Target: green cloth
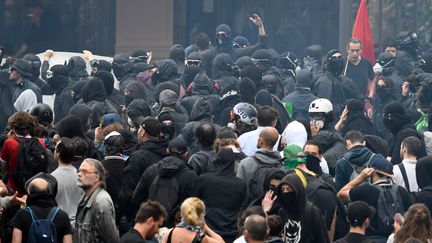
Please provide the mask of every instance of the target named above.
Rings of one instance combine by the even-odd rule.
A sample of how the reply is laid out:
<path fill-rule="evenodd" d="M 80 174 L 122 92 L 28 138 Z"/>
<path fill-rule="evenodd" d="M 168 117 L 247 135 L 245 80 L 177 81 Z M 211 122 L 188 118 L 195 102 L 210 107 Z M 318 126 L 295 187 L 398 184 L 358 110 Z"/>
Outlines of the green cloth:
<path fill-rule="evenodd" d="M 416 129 L 418 132 L 422 132 L 426 130 L 428 130 L 429 121 L 428 120 L 428 114 L 423 113 L 423 112 L 419 110 L 417 111 L 421 114 L 421 118 L 415 123 Z"/>
<path fill-rule="evenodd" d="M 306 157 L 303 150 L 300 146 L 292 144 L 285 147 L 283 152 L 284 156 L 284 166 L 287 170 L 291 169 L 295 169 L 299 164 L 302 164 L 306 162 Z"/>

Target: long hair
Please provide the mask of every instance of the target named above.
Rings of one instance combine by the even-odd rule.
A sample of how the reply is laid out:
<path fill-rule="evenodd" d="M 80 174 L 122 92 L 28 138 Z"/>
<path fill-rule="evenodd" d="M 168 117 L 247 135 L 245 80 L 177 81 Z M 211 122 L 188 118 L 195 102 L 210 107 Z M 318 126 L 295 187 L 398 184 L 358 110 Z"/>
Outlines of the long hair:
<path fill-rule="evenodd" d="M 414 237 L 424 242 L 428 242 L 428 239 L 432 239 L 432 231 L 431 222 L 432 222 L 429 210 L 424 204 L 418 204 L 413 204 L 408 210 L 405 214 L 405 221 L 399 231 L 395 235 L 395 243 L 401 243 L 405 242 L 408 238 Z"/>

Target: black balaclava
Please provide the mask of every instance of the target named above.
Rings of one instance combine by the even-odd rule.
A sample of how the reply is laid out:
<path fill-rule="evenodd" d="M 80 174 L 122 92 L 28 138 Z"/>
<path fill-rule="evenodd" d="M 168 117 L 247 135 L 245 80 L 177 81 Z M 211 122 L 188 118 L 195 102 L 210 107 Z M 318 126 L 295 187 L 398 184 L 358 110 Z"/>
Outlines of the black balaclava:
<path fill-rule="evenodd" d="M 81 95 L 84 102 L 85 103 L 89 102 L 90 101 L 105 101 L 106 97 L 106 93 L 103 81 L 101 79 L 97 78 L 93 78 L 85 83 L 82 88 L 81 91 Z"/>
<path fill-rule="evenodd" d="M 387 77 L 391 75 L 394 71 L 395 62 L 395 58 L 392 54 L 385 52 L 383 53 L 382 53 L 378 56 L 377 61 L 382 67 L 383 68 L 382 73 L 382 75 Z"/>
<path fill-rule="evenodd" d="M 394 100 L 394 85 L 392 80 L 388 77 L 385 80 L 384 78 L 385 83 L 383 86 L 377 85 L 376 87 L 376 91 L 377 95 L 381 102 L 382 103 L 386 103 L 390 100 Z"/>
<path fill-rule="evenodd" d="M 32 76 L 31 80 L 34 81 L 38 79 L 40 75 L 41 61 L 39 57 L 34 54 L 26 54 L 23 59 L 24 59 L 30 62 L 31 66 L 31 70 Z M 0 63 L 1 61 L 2 60 L 0 56 Z"/>
<path fill-rule="evenodd" d="M 74 56 L 70 58 L 67 65 L 69 69 L 69 77 L 74 78 L 88 77 L 89 76 L 86 69 L 86 63 L 85 61 L 82 57 L 78 56 Z"/>
<path fill-rule="evenodd" d="M 322 175 L 323 173 L 322 169 L 320 165 L 320 161 L 321 162 L 319 158 L 315 156 L 311 155 L 306 155 L 306 168 L 311 171 L 319 175 Z"/>
<path fill-rule="evenodd" d="M 132 65 L 133 65 L 128 56 L 124 54 L 119 54 L 114 56 L 112 66 L 114 75 L 115 75 L 118 80 L 121 80 L 122 78 L 123 77 L 132 71 Z"/>
<path fill-rule="evenodd" d="M 344 67 L 345 62 L 343 57 L 341 56 L 335 57 L 331 55 L 334 55 L 336 53 L 342 53 L 338 50 L 332 49 L 334 50 L 330 50 L 327 55 L 327 63 L 326 68 L 329 72 L 333 73 L 338 76 L 339 75 L 343 73 Z"/>
<path fill-rule="evenodd" d="M 268 69 L 273 65 L 272 58 L 272 57 L 269 51 L 264 49 L 259 49 L 254 52 L 251 57 L 257 67 L 263 72 L 264 72 Z"/>
<path fill-rule="evenodd" d="M 299 176 L 294 173 L 290 173 L 284 177 L 278 187 L 278 198 L 281 203 L 284 210 L 288 213 L 291 218 L 298 221 L 301 220 L 305 211 L 306 204 L 306 200 L 305 189 L 303 185 Z M 289 185 L 293 191 L 289 193 L 284 193 L 280 190 L 284 184 Z"/>
<path fill-rule="evenodd" d="M 230 55 L 229 55 L 225 53 L 221 53 L 217 55 L 216 56 L 213 61 L 213 74 L 216 79 L 221 77 L 228 76 L 232 76 L 233 74 L 233 61 Z"/>
<path fill-rule="evenodd" d="M 68 74 L 68 70 L 67 66 L 63 65 L 55 65 L 50 68 L 51 73 L 52 71 L 52 75 L 51 77 L 47 79 L 47 82 L 52 89 L 56 92 L 63 90 L 68 84 L 69 82 Z"/>
<path fill-rule="evenodd" d="M 386 128 L 394 134 L 398 132 L 402 127 L 411 121 L 411 120 L 410 116 L 406 115 L 404 110 L 402 106 L 399 102 L 391 102 L 384 107 L 383 114 L 383 122 Z"/>
<path fill-rule="evenodd" d="M 224 24 L 220 24 L 216 29 L 215 43 L 217 47 L 230 47 L 232 46 L 232 42 L 231 29 L 228 25 Z M 218 33 L 222 32 L 225 34 L 220 34 Z"/>

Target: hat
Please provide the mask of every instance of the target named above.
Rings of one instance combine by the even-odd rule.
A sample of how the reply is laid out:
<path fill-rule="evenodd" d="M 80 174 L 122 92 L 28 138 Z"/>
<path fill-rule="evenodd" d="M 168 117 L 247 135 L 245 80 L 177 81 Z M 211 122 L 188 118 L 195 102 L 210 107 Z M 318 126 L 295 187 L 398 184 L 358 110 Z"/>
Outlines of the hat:
<path fill-rule="evenodd" d="M 350 203 L 347 212 L 347 217 L 350 224 L 350 225 L 354 226 L 358 226 L 362 225 L 367 218 L 371 218 L 371 217 L 375 212 L 375 210 L 366 203 L 363 201 L 357 201 Z"/>
<path fill-rule="evenodd" d="M 320 59 L 322 54 L 322 49 L 321 45 L 319 45 L 315 44 L 317 45 L 312 45 L 308 47 L 304 50 L 304 57 L 312 57 L 316 59 Z"/>
<path fill-rule="evenodd" d="M 331 49 L 333 50 L 328 51 L 327 55 L 327 59 L 331 58 L 335 53 L 339 53 L 342 54 L 340 50 L 335 49 Z"/>
<path fill-rule="evenodd" d="M 178 95 L 173 91 L 169 89 L 166 89 L 161 92 L 160 91 L 159 98 L 159 102 L 161 106 L 168 105 L 172 105 L 176 103 L 178 99 Z"/>
<path fill-rule="evenodd" d="M 272 58 L 272 57 L 269 51 L 265 49 L 259 49 L 257 50 L 253 53 L 251 57 L 253 58 L 251 59 L 259 59 L 257 60 L 262 59 L 271 60 Z"/>
<path fill-rule="evenodd" d="M 402 115 L 405 114 L 405 111 L 400 103 L 395 101 L 388 104 L 384 107 L 383 113 L 390 114 L 398 114 Z"/>
<path fill-rule="evenodd" d="M 27 77 L 32 77 L 31 68 L 31 64 L 26 60 L 22 59 L 18 59 L 18 60 L 14 62 L 11 66 L 11 69 L 15 69 L 20 75 Z"/>
<path fill-rule="evenodd" d="M 170 112 L 162 112 L 164 113 L 160 113 L 158 117 L 159 122 L 161 122 L 161 123 L 165 121 L 174 121 L 173 117 L 171 116 Z"/>
<path fill-rule="evenodd" d="M 122 119 L 120 115 L 117 113 L 109 113 L 104 115 L 103 114 L 102 121 L 102 125 L 105 127 L 112 124 L 117 123 L 122 123 Z"/>
<path fill-rule="evenodd" d="M 147 133 L 151 136 L 155 137 L 159 137 L 161 130 L 161 125 L 159 121 L 155 118 L 151 117 L 148 117 L 144 119 L 141 125 L 142 127 L 145 131 Z"/>
<path fill-rule="evenodd" d="M 233 44 L 235 45 L 239 45 L 236 47 L 240 47 L 241 48 L 246 46 L 249 45 L 249 42 L 247 38 L 243 36 L 236 36 L 233 40 Z"/>
<path fill-rule="evenodd" d="M 104 142 L 105 146 L 105 155 L 113 155 L 119 153 L 121 153 L 123 148 L 124 143 L 124 139 L 122 135 L 118 132 L 116 131 L 114 131 L 105 136 Z"/>
<path fill-rule="evenodd" d="M 313 76 L 311 72 L 306 69 L 299 69 L 301 70 L 297 70 L 296 73 L 295 79 L 296 81 L 295 86 L 302 87 L 310 87 L 310 84 L 311 86 Z"/>
<path fill-rule="evenodd" d="M 231 32 L 231 28 L 226 24 L 222 24 L 218 26 L 217 25 L 216 32 L 216 33 L 221 32 L 225 32 L 228 36 Z"/>
<path fill-rule="evenodd" d="M 68 76 L 69 70 L 67 66 L 65 65 L 55 65 L 51 67 L 50 70 L 51 71 L 53 76 Z"/>
<path fill-rule="evenodd" d="M 372 160 L 371 161 L 369 165 L 369 167 L 374 169 L 382 173 L 383 175 L 392 177 L 391 176 L 393 175 L 393 164 L 389 161 L 383 157 L 379 157 Z"/>
<path fill-rule="evenodd" d="M 298 165 L 306 162 L 306 158 L 305 154 L 303 150 L 300 146 L 293 144 L 286 146 L 283 151 L 284 157 L 285 158 L 284 165 L 286 169 L 295 169 Z"/>
<path fill-rule="evenodd" d="M 187 143 L 182 136 L 178 136 L 169 142 L 168 147 L 168 152 L 171 154 L 182 154 L 188 151 L 188 148 Z"/>

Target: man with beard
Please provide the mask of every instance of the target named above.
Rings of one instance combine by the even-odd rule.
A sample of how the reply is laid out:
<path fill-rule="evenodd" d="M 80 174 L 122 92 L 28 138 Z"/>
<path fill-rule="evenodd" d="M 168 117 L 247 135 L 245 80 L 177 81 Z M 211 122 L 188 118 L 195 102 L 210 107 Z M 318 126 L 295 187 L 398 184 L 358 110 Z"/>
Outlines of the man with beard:
<path fill-rule="evenodd" d="M 78 242 L 118 242 L 119 237 L 115 222 L 115 212 L 113 203 L 108 193 L 105 189 L 105 171 L 101 162 L 94 159 L 87 158 L 82 163 L 78 171 L 78 186 L 84 190 L 84 195 L 82 196 L 77 210 L 75 228 L 77 232 Z"/>
<path fill-rule="evenodd" d="M 120 239 L 120 243 L 134 243 L 145 242 L 145 241 L 153 238 L 156 233 L 158 233 L 160 227 L 162 226 L 167 213 L 165 209 L 162 205 L 157 202 L 153 201 L 147 201 L 141 205 L 137 214 L 136 214 L 134 227 Z"/>

